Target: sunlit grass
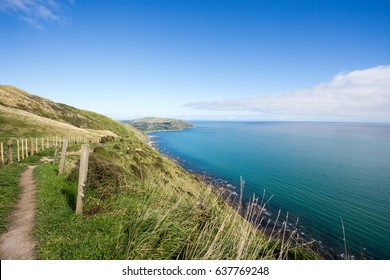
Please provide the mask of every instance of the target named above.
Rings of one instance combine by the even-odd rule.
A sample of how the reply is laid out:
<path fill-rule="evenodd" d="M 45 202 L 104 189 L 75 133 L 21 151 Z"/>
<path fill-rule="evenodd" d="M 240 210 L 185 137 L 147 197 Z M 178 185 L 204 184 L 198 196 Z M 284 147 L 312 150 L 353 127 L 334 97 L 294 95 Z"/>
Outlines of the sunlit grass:
<path fill-rule="evenodd" d="M 21 173 L 26 169 L 26 165 L 11 165 L 0 168 L 0 202 L 0 233 L 3 233 L 6 229 L 9 222 L 10 222 L 9 217 L 10 213 L 14 210 L 21 190 L 19 184 L 19 178 Z"/>

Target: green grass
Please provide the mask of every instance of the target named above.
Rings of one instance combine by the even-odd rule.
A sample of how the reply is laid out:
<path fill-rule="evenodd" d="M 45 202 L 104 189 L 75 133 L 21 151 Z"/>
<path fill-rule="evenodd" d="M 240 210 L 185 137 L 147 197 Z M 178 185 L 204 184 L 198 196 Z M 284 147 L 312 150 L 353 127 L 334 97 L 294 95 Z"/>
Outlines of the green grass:
<path fill-rule="evenodd" d="M 9 222 L 9 216 L 13 209 L 14 210 L 19 197 L 20 192 L 19 179 L 20 174 L 26 169 L 26 165 L 11 165 L 0 168 L 0 202 L 1 200 L 0 209 L 0 233 L 3 233 L 6 229 Z"/>
<path fill-rule="evenodd" d="M 35 234 L 39 242 L 37 252 L 40 259 L 119 259 L 123 257 L 117 247 L 117 239 L 120 226 L 118 213 L 112 212 L 103 213 L 112 206 L 113 201 L 104 201 L 104 208 L 99 209 L 101 202 L 93 194 L 93 190 L 85 192 L 88 199 L 86 199 L 85 217 L 79 217 L 74 214 L 77 185 L 77 181 L 69 180 L 63 176 L 57 176 L 57 165 L 44 164 L 36 168 L 35 173 L 36 179 L 39 186 L 37 194 L 38 200 L 37 226 Z M 104 211 L 94 216 L 94 211 Z"/>
<path fill-rule="evenodd" d="M 31 130 L 31 125 L 29 128 L 29 123 L 23 118 L 16 118 L 16 117 L 4 114 L 0 114 L 0 123 L 2 124 L 0 129 L 1 133 L 0 140 L 6 146 L 6 142 L 8 139 L 12 139 L 16 137 L 18 135 L 22 135 L 26 138 L 43 136 L 41 132 L 40 132 L 34 126 Z"/>
<path fill-rule="evenodd" d="M 34 165 L 39 164 L 42 157 L 44 156 L 49 157 L 53 157 L 54 153 L 55 150 L 52 148 L 50 148 L 43 151 L 38 152 L 33 155 L 20 160 L 19 164 L 30 164 Z M 16 160 L 16 158 L 13 159 Z"/>

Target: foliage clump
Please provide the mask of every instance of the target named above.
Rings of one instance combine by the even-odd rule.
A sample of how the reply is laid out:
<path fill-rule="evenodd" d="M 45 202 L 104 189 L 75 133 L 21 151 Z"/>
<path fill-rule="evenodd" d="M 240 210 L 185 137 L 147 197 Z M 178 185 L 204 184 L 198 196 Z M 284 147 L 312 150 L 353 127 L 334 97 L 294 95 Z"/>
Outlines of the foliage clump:
<path fill-rule="evenodd" d="M 102 138 L 101 136 L 100 143 L 104 143 L 111 142 L 115 140 L 115 137 L 111 136 L 103 136 Z"/>
<path fill-rule="evenodd" d="M 108 197 L 119 192 L 120 188 L 127 181 L 125 180 L 131 176 L 126 169 L 122 166 L 112 161 L 98 153 L 94 153 L 89 156 L 88 174 L 88 178 L 86 184 L 86 188 L 94 189 L 98 191 L 103 198 Z M 77 180 L 79 172 L 79 164 L 76 164 L 76 166 L 71 172 L 69 176 L 69 180 Z M 107 155 L 109 153 L 106 151 Z"/>
<path fill-rule="evenodd" d="M 94 148 L 94 153 L 98 154 L 99 155 L 104 158 L 109 160 L 113 158 L 113 154 L 108 151 L 103 147 L 102 146 L 98 146 Z"/>

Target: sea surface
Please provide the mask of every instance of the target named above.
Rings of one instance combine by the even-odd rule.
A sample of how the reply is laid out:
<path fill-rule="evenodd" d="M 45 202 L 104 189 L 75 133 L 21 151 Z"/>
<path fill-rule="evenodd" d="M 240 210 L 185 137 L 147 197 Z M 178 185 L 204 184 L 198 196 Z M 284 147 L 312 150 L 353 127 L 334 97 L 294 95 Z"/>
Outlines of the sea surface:
<path fill-rule="evenodd" d="M 344 248 L 342 220 L 345 228 L 347 252 L 356 259 L 390 259 L 390 124 L 279 122 L 193 122 L 197 128 L 174 132 L 158 132 L 149 134 L 157 149 L 175 159 L 188 170 L 202 174 L 222 184 L 239 194 L 240 175 L 245 180 L 244 199 L 249 199 L 254 193 L 261 197 L 265 189 L 267 199 L 274 195 L 266 208 L 274 219 L 280 208 L 283 217 L 289 212 L 289 224 L 294 224 L 299 216 L 299 231 L 308 239 L 316 239 L 334 258 L 343 258 Z"/>

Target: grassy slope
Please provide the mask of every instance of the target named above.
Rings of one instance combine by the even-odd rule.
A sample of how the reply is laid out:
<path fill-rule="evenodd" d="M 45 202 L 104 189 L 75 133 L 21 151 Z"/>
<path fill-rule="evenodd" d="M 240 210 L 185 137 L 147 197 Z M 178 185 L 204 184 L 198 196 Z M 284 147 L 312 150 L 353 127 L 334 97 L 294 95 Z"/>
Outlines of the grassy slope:
<path fill-rule="evenodd" d="M 0 85 L 0 123 L 6 126 L 0 125 L 0 134 L 2 138 L 7 137 L 33 136 L 38 137 L 53 133 L 65 136 L 68 132 L 75 133 L 80 136 L 97 135 L 115 135 L 128 137 L 136 135 L 139 137 L 144 137 L 138 131 L 130 126 L 111 119 L 103 115 L 88 111 L 75 108 L 67 105 L 54 102 L 28 93 L 22 90 L 12 86 Z"/>
<path fill-rule="evenodd" d="M 32 95 L 15 87 L 0 85 L 0 142 L 3 142 L 5 149 L 5 159 L 7 160 L 6 140 L 19 138 L 53 136 L 78 136 L 90 138 L 100 136 L 110 135 L 114 136 L 118 135 L 126 137 L 137 137 L 146 142 L 146 137 L 141 133 L 133 128 L 96 113 L 80 110 L 66 105 L 58 104 L 46 99 Z M 8 217 L 10 211 L 14 208 L 18 191 L 18 180 L 21 170 L 16 166 L 8 166 L 0 170 L 0 183 L 3 187 L 0 192 L 1 207 L 0 214 L 0 230 L 4 230 Z M 31 163 L 38 160 L 37 156 L 26 158 L 22 163 Z M 14 160 L 16 157 L 16 150 L 14 149 Z M 15 141 L 13 146 L 17 147 Z"/>
<path fill-rule="evenodd" d="M 116 135 L 109 130 L 96 130 L 82 129 L 69 124 L 64 123 L 42 117 L 17 109 L 4 107 L 0 105 L 0 141 L 4 142 L 9 139 L 13 139 L 22 137 L 26 138 L 29 137 L 60 136 L 78 136 L 90 138 L 99 136 L 112 135 Z"/>

